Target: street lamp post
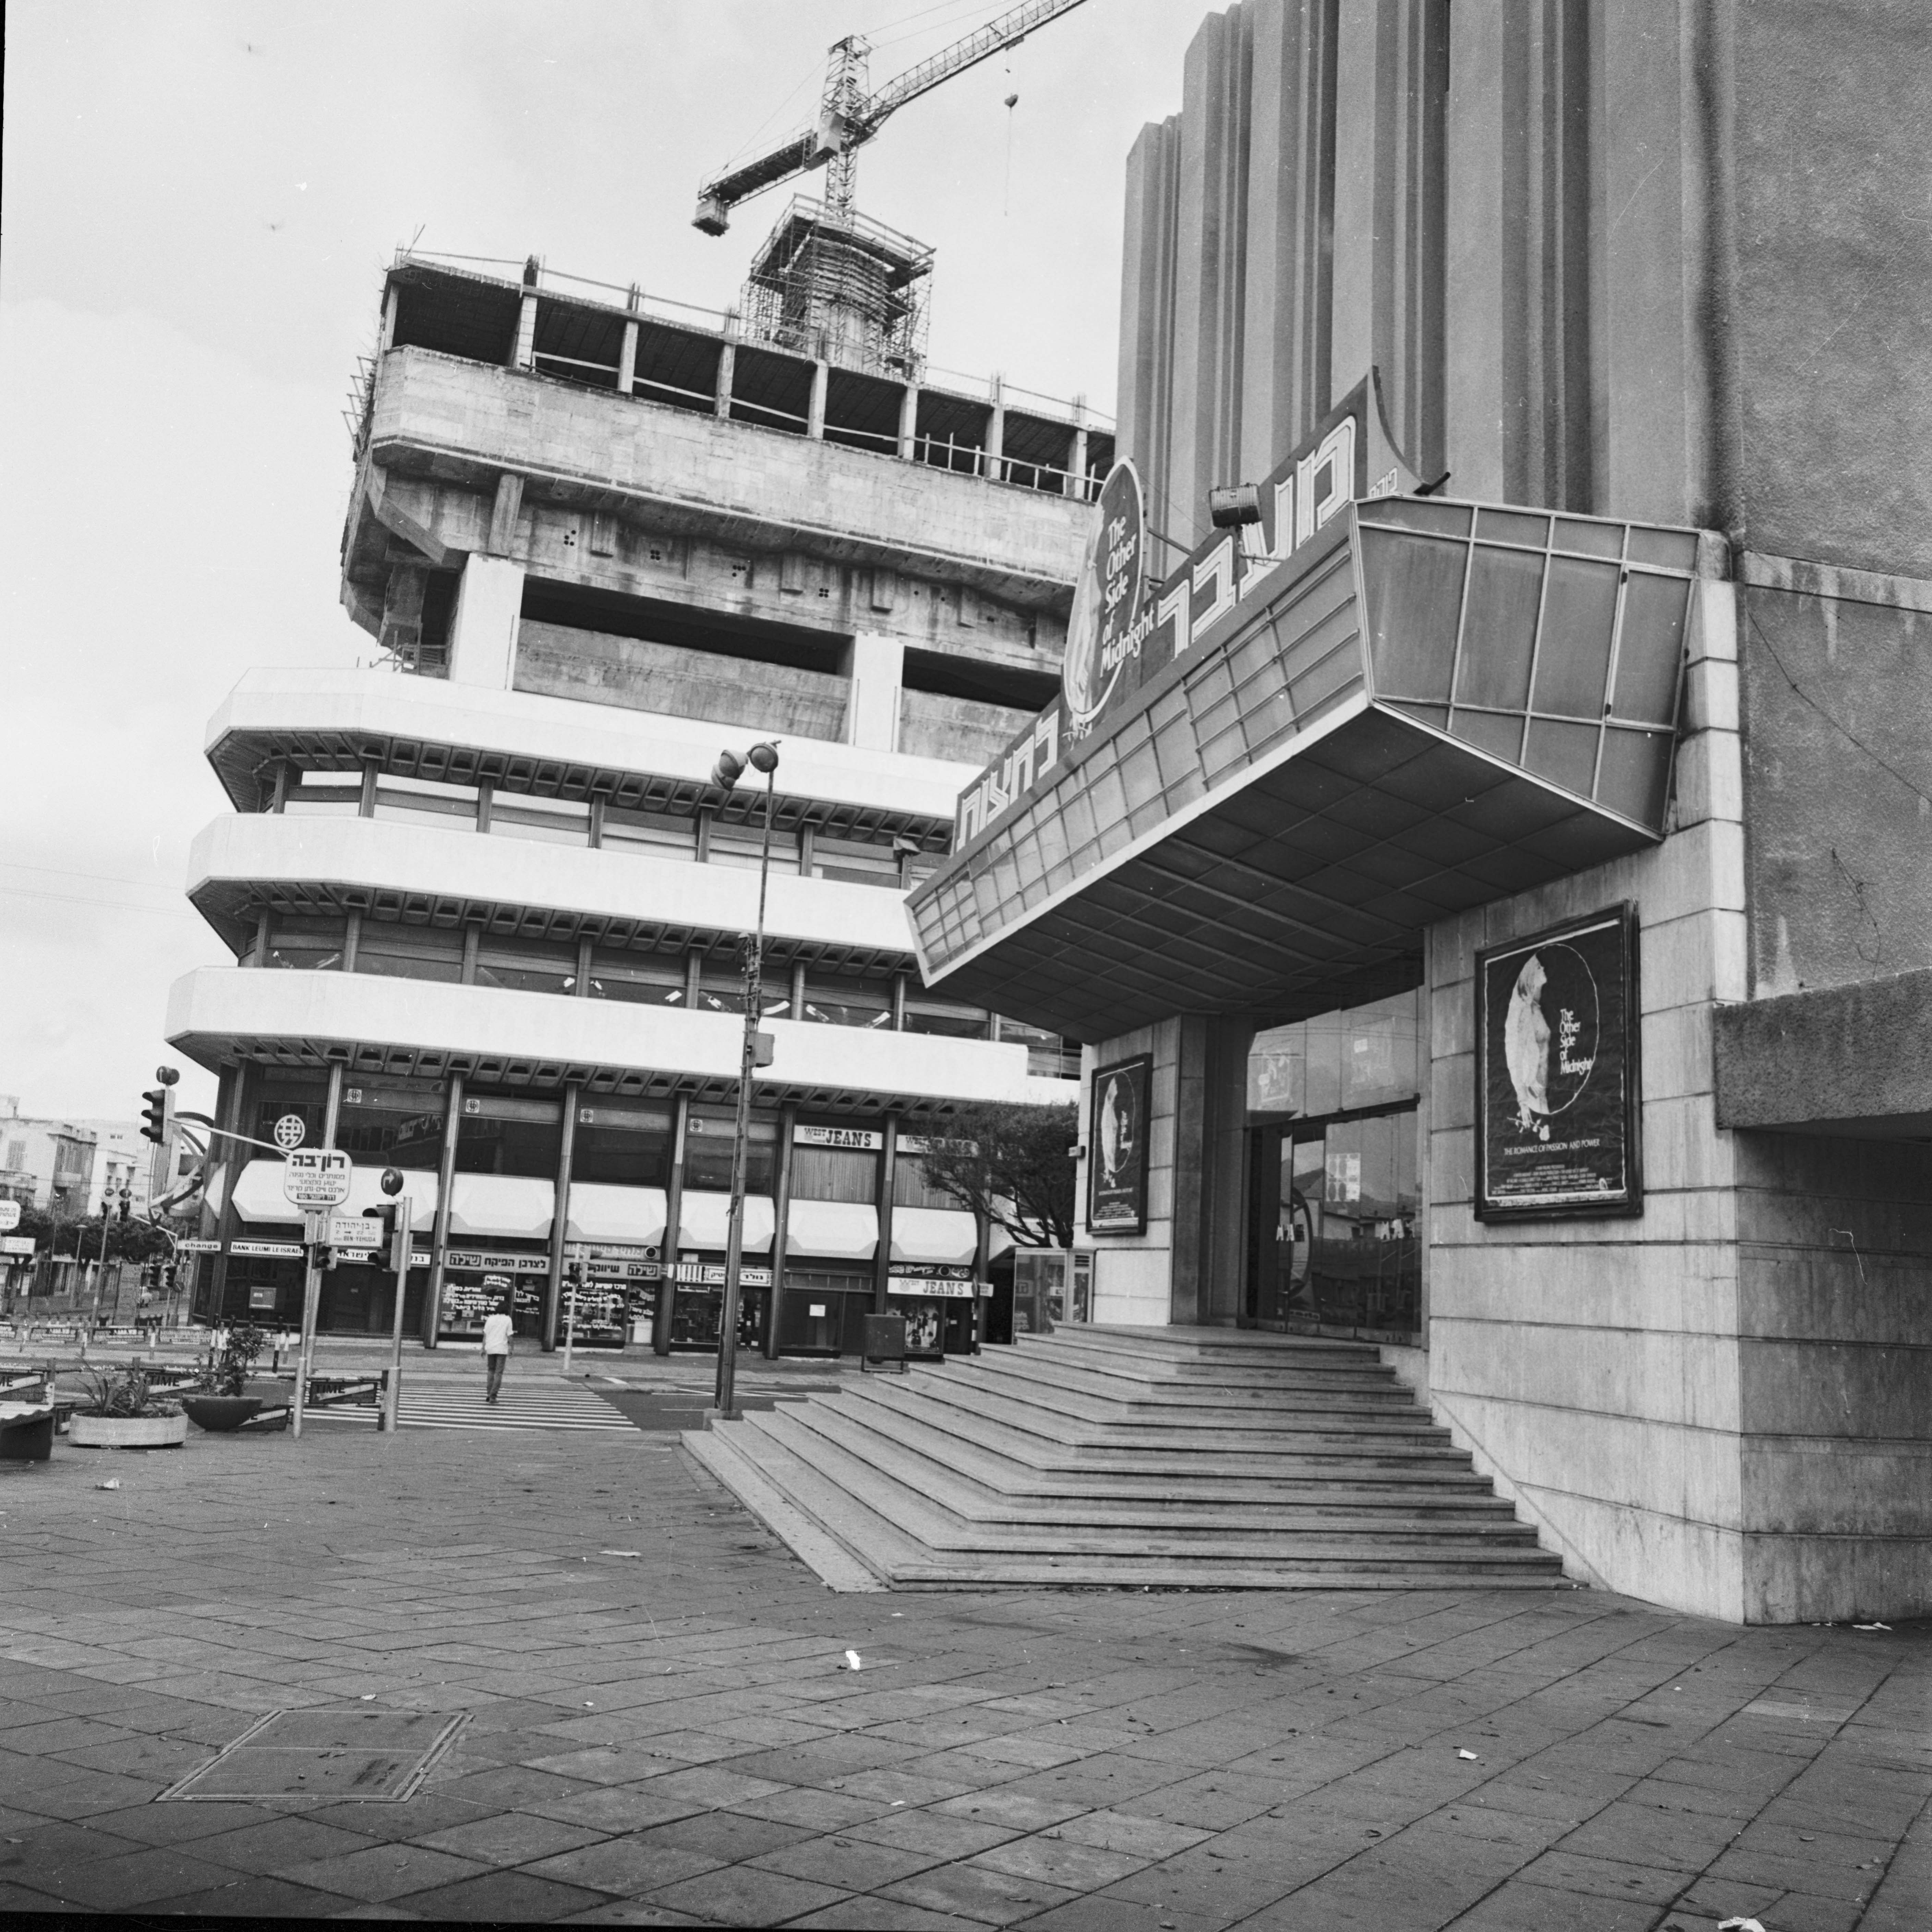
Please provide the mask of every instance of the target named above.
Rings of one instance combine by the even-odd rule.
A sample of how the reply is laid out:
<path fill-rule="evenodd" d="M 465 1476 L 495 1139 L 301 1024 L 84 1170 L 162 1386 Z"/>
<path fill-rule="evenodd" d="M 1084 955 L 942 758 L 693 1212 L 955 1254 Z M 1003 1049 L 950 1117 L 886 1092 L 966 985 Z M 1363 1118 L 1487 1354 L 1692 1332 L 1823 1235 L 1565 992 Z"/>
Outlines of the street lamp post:
<path fill-rule="evenodd" d="M 748 766 L 766 776 L 766 790 L 760 860 L 757 920 L 753 934 L 741 936 L 745 982 L 745 1022 L 737 1095 L 724 1285 L 720 1316 L 719 1350 L 715 1395 L 716 1408 L 720 1419 L 735 1419 L 735 1360 L 740 1304 L 744 1204 L 747 1177 L 752 1083 L 758 1053 L 762 1001 L 762 950 L 778 751 L 771 742 L 752 745 L 742 760 L 728 750 L 721 754 L 712 772 L 713 782 L 728 794 Z M 674 1254 L 675 1230 L 670 1240 Z"/>

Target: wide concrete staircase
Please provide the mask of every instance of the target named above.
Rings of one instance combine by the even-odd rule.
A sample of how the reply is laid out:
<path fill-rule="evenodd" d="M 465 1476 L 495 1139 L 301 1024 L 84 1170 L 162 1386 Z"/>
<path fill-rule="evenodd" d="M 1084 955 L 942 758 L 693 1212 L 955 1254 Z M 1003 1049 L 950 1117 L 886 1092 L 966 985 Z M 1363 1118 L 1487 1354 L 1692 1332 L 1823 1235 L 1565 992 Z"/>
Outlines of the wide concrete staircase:
<path fill-rule="evenodd" d="M 1544 1588 L 1561 1582 L 1561 1568 L 1366 1344 L 1217 1330 L 1078 1328 L 896 1375 L 867 1375 L 845 1388 L 684 1436 L 686 1448 L 835 1587 L 850 1588 L 1076 1586 L 1279 1588 Z"/>

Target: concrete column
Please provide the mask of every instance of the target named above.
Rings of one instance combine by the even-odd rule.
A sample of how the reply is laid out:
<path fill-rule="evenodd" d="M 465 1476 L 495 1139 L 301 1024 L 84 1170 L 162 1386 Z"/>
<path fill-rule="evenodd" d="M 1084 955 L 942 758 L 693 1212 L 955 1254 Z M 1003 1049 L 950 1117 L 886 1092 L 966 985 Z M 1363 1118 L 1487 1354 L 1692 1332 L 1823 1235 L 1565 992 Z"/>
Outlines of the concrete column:
<path fill-rule="evenodd" d="M 628 320 L 624 324 L 616 384 L 618 392 L 627 395 L 632 394 L 640 327 L 635 320 Z"/>
<path fill-rule="evenodd" d="M 445 1276 L 458 1141 L 462 1108 L 464 1079 L 460 1073 L 453 1072 L 449 1076 L 446 1097 L 446 1114 L 439 1168 L 438 1197 L 433 1224 L 430 1266 L 422 1316 L 422 1337 L 426 1348 L 433 1350 L 437 1346 L 438 1317 Z"/>
<path fill-rule="evenodd" d="M 534 369 L 534 345 L 538 298 L 534 291 L 526 291 L 521 298 L 517 333 L 510 366 L 518 370 L 528 370 Z"/>
<path fill-rule="evenodd" d="M 358 800 L 358 816 L 364 819 L 373 819 L 375 815 L 376 791 L 378 773 L 376 764 L 371 760 L 364 763 L 362 775 L 362 783 Z"/>
<path fill-rule="evenodd" d="M 1003 376 L 996 374 L 991 380 L 992 410 L 982 458 L 982 473 L 988 481 L 1004 481 L 1004 436 L 1006 413 Z"/>
<path fill-rule="evenodd" d="M 735 374 L 736 341 L 728 334 L 721 349 L 716 384 L 714 408 L 716 416 L 721 419 L 730 419 Z"/>
<path fill-rule="evenodd" d="M 875 1256 L 874 1312 L 881 1313 L 890 1312 L 888 1298 L 894 1188 L 898 1153 L 898 1114 L 890 1112 L 885 1118 L 880 1161 L 878 1205 L 878 1238 Z"/>
<path fill-rule="evenodd" d="M 452 682 L 507 691 L 512 686 L 525 572 L 522 566 L 502 558 L 472 554 L 466 559 L 459 585 L 450 628 L 448 680 Z"/>
<path fill-rule="evenodd" d="M 588 998 L 591 993 L 592 942 L 587 936 L 580 939 L 577 951 L 576 983 L 572 990 L 574 998 Z"/>
<path fill-rule="evenodd" d="M 547 1286 L 542 1346 L 545 1352 L 554 1352 L 557 1342 L 577 1111 L 581 1090 L 573 1084 L 564 1089 L 561 1133 L 552 1227 L 549 1246 L 549 1276 Z"/>
<path fill-rule="evenodd" d="M 790 975 L 791 1006 L 790 1018 L 801 1022 L 805 1019 L 805 1006 L 807 996 L 806 970 L 802 961 L 794 962 Z"/>
<path fill-rule="evenodd" d="M 902 460 L 911 460 L 915 459 L 917 435 L 917 420 L 920 391 L 918 385 L 909 382 L 902 392 L 898 424 L 898 455 Z"/>
<path fill-rule="evenodd" d="M 236 1184 L 253 1150 L 232 1139 L 219 1142 L 224 1179 L 221 1205 L 212 1234 L 221 1243 L 219 1252 L 214 1257 L 208 1314 L 218 1323 L 224 1320 L 230 1246 L 239 1220 L 234 1206 Z M 248 1104 L 258 1084 L 258 1076 L 250 1062 L 242 1060 L 237 1063 L 227 1092 L 226 1111 L 217 1110 L 223 1125 L 230 1134 L 248 1132 Z"/>
<path fill-rule="evenodd" d="M 775 1226 L 770 1258 L 772 1285 L 762 1340 L 764 1352 L 768 1360 L 776 1360 L 779 1354 L 780 1310 L 788 1246 L 788 1220 L 793 1163 L 793 1144 L 798 1109 L 794 1106 L 782 1108 L 778 1125 L 779 1141 L 775 1183 Z"/>
<path fill-rule="evenodd" d="M 829 364 L 822 360 L 814 363 L 808 407 L 806 434 L 810 440 L 824 440 L 829 380 Z"/>
<path fill-rule="evenodd" d="M 380 346 L 381 352 L 387 352 L 394 345 L 399 304 L 399 287 L 392 281 L 386 291 Z"/>
<path fill-rule="evenodd" d="M 674 1098 L 670 1168 L 667 1186 L 667 1211 L 664 1233 L 661 1248 L 659 1288 L 654 1316 L 652 1344 L 654 1353 L 662 1358 L 670 1354 L 673 1305 L 676 1291 L 673 1276 L 677 1256 L 688 1113 L 688 1097 L 681 1094 Z"/>
<path fill-rule="evenodd" d="M 269 912 L 265 908 L 258 914 L 254 939 L 247 962 L 252 968 L 266 968 L 268 946 Z"/>
<path fill-rule="evenodd" d="M 1448 329 L 1455 352 L 1448 358 L 1447 458 L 1454 495 L 1497 502 L 1507 497 L 1504 454 L 1504 120 L 1505 111 L 1503 8 L 1497 0 L 1451 10 L 1450 88 L 1448 104 Z"/>
<path fill-rule="evenodd" d="M 1064 485 L 1064 494 L 1081 501 L 1087 500 L 1086 473 L 1088 457 L 1089 439 L 1087 428 L 1082 422 L 1075 428 L 1071 436 L 1066 464 L 1067 474 Z"/>
<path fill-rule="evenodd" d="M 901 639 L 861 634 L 852 640 L 844 742 L 856 748 L 887 752 L 896 750 L 905 646 Z"/>
<path fill-rule="evenodd" d="M 1376 360 L 1376 272 L 1378 238 L 1377 218 L 1378 64 L 1388 57 L 1388 10 L 1380 0 L 1340 0 L 1336 70 L 1334 212 L 1334 250 L 1331 302 L 1331 365 L 1336 392 L 1344 393 L 1366 374 Z"/>
<path fill-rule="evenodd" d="M 356 972 L 363 914 L 358 911 L 350 911 L 346 916 L 344 938 L 340 970 L 346 974 Z"/>

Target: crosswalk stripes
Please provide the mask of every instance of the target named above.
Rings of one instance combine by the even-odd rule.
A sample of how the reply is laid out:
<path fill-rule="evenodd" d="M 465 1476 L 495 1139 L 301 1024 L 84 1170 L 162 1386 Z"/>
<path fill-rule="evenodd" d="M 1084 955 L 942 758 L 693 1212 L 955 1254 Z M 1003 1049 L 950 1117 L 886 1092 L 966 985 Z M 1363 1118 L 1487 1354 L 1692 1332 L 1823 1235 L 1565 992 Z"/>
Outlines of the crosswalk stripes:
<path fill-rule="evenodd" d="M 406 1372 L 403 1383 L 401 1426 L 418 1428 L 564 1430 L 575 1432 L 631 1431 L 634 1425 L 599 1396 L 580 1384 L 556 1379 L 516 1384 L 506 1380 L 496 1406 L 486 1404 L 480 1375 L 474 1380 L 412 1379 Z M 309 1411 L 309 1419 L 360 1420 L 374 1424 L 376 1411 L 359 1407 Z"/>

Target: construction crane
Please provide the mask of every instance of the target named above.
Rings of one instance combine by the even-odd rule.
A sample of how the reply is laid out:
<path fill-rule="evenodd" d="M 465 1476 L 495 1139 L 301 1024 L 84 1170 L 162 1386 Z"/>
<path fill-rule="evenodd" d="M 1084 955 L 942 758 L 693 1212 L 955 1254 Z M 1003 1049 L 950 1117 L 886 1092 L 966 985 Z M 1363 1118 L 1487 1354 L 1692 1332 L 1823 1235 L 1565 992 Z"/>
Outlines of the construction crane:
<path fill-rule="evenodd" d="M 896 110 L 1082 4 L 1082 0 L 1028 0 L 896 77 L 875 93 L 868 92 L 869 44 L 860 36 L 848 36 L 830 50 L 826 79 L 817 123 L 764 156 L 717 177 L 701 188 L 693 224 L 706 234 L 719 236 L 728 230 L 730 212 L 740 203 L 771 186 L 821 166 L 828 170 L 824 214 L 835 224 L 850 220 L 857 148 L 874 136 Z"/>

